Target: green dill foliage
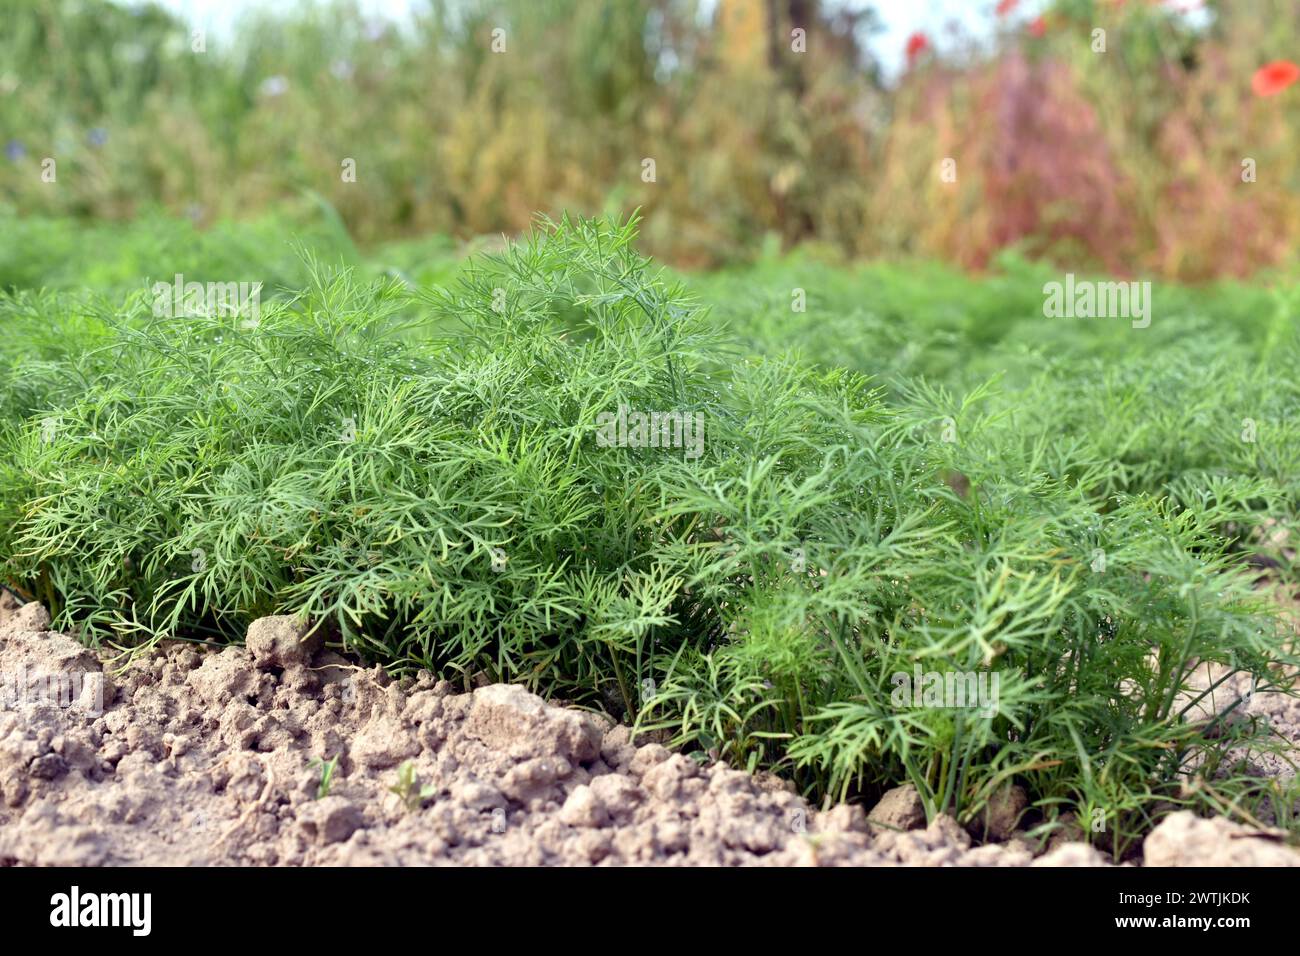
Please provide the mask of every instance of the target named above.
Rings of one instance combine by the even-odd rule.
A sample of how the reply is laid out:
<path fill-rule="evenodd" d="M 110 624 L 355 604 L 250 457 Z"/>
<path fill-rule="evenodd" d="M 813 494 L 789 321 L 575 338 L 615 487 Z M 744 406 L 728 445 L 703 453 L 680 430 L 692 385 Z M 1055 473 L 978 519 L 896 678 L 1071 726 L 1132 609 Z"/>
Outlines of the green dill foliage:
<path fill-rule="evenodd" d="M 1045 831 L 1067 810 L 1105 827 L 1088 835 L 1119 857 L 1159 815 L 1178 805 L 1290 820 L 1290 800 L 1244 775 L 1229 755 L 1278 748 L 1263 724 L 1226 720 L 1241 701 L 1207 694 L 1223 733 L 1191 719 L 1196 670 L 1214 662 L 1255 677 L 1257 690 L 1288 686 L 1297 669 L 1282 626 L 1242 573 L 1237 554 L 1269 519 L 1295 515 L 1297 437 L 1285 411 L 1286 325 L 1261 323 L 1277 359 L 1227 337 L 1209 391 L 1172 333 L 1129 357 L 1105 336 L 1028 349 L 1028 319 L 986 328 L 928 300 L 910 347 L 893 318 L 837 319 L 835 339 L 860 360 L 837 361 L 810 318 L 797 320 L 826 352 L 789 356 L 792 331 L 743 312 L 744 278 L 675 280 L 635 252 L 636 223 L 563 219 L 498 252 L 475 255 L 446 287 L 327 267 L 306 256 L 307 283 L 264 302 L 256 328 L 222 317 L 155 318 L 146 291 L 78 301 L 28 289 L 0 300 L 5 318 L 34 334 L 4 353 L 0 533 L 7 576 L 91 641 L 138 648 L 162 637 L 240 639 L 249 621 L 265 613 L 303 612 L 344 648 L 397 670 L 425 666 L 463 679 L 510 680 L 662 730 L 689 751 L 788 773 L 810 795 L 869 799 L 900 781 L 914 782 L 930 810 L 972 820 L 1006 783 L 1024 785 Z M 701 423 L 703 443 L 598 440 L 604 417 L 621 409 Z M 997 692 L 977 707 L 928 696 L 913 675 L 969 675 Z M 1254 409 L 1265 441 L 1244 444 L 1230 425 Z M 718 317 L 687 288 L 735 292 Z M 748 279 L 788 303 L 789 279 Z M 994 358 L 955 362 L 978 339 Z M 1030 303 L 1022 284 L 995 296 Z"/>
<path fill-rule="evenodd" d="M 1300 305 L 1300 285 L 1280 275 L 1267 284 L 1222 283 L 1195 289 L 1156 283 L 1151 293 L 1152 325 L 1136 331 L 1123 319 L 1050 319 L 1043 316 L 1044 284 L 1062 278 L 1054 269 L 1003 253 L 996 275 L 976 280 L 941 264 L 833 267 L 802 253 L 764 261 L 754 268 L 697 276 L 693 284 L 747 350 L 760 355 L 796 351 L 804 360 L 827 367 L 845 367 L 870 374 L 894 395 L 904 394 L 918 378 L 964 393 L 995 380 L 984 406 L 1007 410 L 1014 433 L 1116 466 L 1093 491 L 1100 501 L 1115 492 L 1184 493 L 1213 475 L 1268 479 L 1283 496 L 1272 518 L 1291 522 L 1300 508 L 1300 428 L 1293 411 L 1300 406 L 1300 336 L 1295 318 Z M 795 289 L 803 295 L 797 310 L 791 301 Z"/>

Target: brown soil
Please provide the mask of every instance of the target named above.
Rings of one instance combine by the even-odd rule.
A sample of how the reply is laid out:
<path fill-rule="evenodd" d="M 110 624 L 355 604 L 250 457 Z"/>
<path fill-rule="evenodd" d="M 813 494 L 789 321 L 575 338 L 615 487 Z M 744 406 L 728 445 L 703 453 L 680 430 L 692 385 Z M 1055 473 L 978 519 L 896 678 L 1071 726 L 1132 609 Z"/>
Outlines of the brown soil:
<path fill-rule="evenodd" d="M 819 813 L 774 777 L 701 764 L 656 744 L 633 745 L 628 729 L 581 711 L 549 705 L 519 686 L 491 685 L 463 695 L 427 674 L 399 683 L 302 640 L 302 629 L 291 618 L 264 618 L 251 626 L 246 647 L 163 646 L 111 678 L 95 654 L 49 628 L 43 607 L 0 605 L 0 675 L 22 674 L 24 697 L 0 708 L 0 865 L 526 865 L 559 864 L 772 865 L 1103 865 L 1102 857 L 1083 843 L 1059 843 L 1045 856 L 1014 830 L 1018 808 L 1013 798 L 990 828 L 1011 839 L 979 846 L 952 820 L 941 816 L 925 828 L 913 793 L 904 788 L 886 795 L 871 819 L 900 829 L 869 824 L 861 808 L 844 805 Z M 1185 813 L 1175 815 L 1148 839 L 1148 856 L 1161 863 L 1300 863 L 1300 854 L 1223 821 L 1200 821 Z M 35 699 L 50 674 L 76 678 L 68 700 Z M 339 758 L 328 796 L 317 796 L 321 772 L 314 759 Z M 404 796 L 391 791 L 408 762 L 415 780 Z M 1299 714 L 1293 706 L 1283 714 L 1294 734 Z"/>

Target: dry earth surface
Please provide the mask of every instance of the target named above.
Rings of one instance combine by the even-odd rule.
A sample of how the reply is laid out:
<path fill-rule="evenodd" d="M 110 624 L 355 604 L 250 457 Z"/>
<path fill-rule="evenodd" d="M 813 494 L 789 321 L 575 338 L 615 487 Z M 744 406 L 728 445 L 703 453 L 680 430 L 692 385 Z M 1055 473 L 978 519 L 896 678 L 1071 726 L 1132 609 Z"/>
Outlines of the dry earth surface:
<path fill-rule="evenodd" d="M 491 685 L 463 694 L 428 674 L 398 682 L 308 641 L 291 617 L 263 618 L 250 627 L 246 646 L 215 649 L 183 642 L 162 646 L 114 676 L 96 654 L 49 627 L 49 614 L 38 604 L 17 605 L 7 594 L 0 610 L 0 673 L 29 691 L 0 709 L 0 865 L 543 865 L 547 864 L 1097 866 L 1107 861 L 1087 845 L 1059 835 L 1044 848 L 1018 832 L 1024 795 L 1011 791 L 981 823 L 978 842 L 952 819 L 941 816 L 928 825 L 914 790 L 891 790 L 869 814 L 849 804 L 818 812 L 775 777 L 699 763 L 653 742 L 635 746 L 628 729 L 586 712 L 548 704 L 518 685 Z M 1142 847 L 1147 865 L 1300 865 L 1300 855 L 1271 834 L 1181 812 L 1166 818 Z M 1300 707 L 1294 699 L 1260 694 L 1250 706 L 1294 740 L 1300 738 Z M 34 699 L 51 676 L 78 676 L 76 702 Z M 339 758 L 328 795 L 319 798 L 320 759 Z M 404 767 L 415 772 L 404 795 L 392 791 Z"/>

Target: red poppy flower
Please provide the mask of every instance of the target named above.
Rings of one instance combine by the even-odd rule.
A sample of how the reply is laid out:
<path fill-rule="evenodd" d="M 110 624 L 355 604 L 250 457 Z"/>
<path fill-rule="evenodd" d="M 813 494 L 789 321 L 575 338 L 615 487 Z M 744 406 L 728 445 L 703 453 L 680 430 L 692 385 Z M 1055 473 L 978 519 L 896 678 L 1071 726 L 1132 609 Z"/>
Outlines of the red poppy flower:
<path fill-rule="evenodd" d="M 1300 79 L 1300 67 L 1289 61 L 1275 61 L 1260 68 L 1256 71 L 1252 79 L 1252 89 L 1257 96 L 1264 97 L 1276 95 Z"/>
<path fill-rule="evenodd" d="M 909 66 L 913 65 L 922 53 L 929 48 L 929 42 L 927 36 L 921 32 L 915 32 L 909 36 L 906 45 L 906 53 Z"/>
<path fill-rule="evenodd" d="M 1005 16 L 1013 12 L 1018 5 L 1019 0 L 1000 0 L 995 9 L 998 16 Z"/>
<path fill-rule="evenodd" d="M 1045 17 L 1040 15 L 1031 22 L 1028 26 L 1028 32 L 1033 36 L 1039 38 L 1043 37 L 1047 30 L 1047 25 Z"/>

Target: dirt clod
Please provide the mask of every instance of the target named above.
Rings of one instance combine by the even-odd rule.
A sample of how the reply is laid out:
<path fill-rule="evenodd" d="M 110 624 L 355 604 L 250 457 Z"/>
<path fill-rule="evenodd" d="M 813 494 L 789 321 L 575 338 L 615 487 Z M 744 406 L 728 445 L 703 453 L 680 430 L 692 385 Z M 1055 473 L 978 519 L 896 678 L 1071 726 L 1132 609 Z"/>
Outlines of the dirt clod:
<path fill-rule="evenodd" d="M 990 798 L 980 819 L 985 838 L 998 841 L 1005 841 L 1014 833 L 1028 805 L 1028 798 L 1024 789 L 1018 785 L 1008 785 L 999 790 Z"/>
<path fill-rule="evenodd" d="M 868 821 L 879 826 L 896 830 L 909 830 L 926 825 L 926 815 L 923 802 L 915 787 L 907 784 L 887 791 L 868 814 Z"/>
<path fill-rule="evenodd" d="M 322 638 L 319 630 L 308 636 L 308 625 L 294 616 L 269 616 L 258 619 L 251 624 L 247 633 L 246 646 L 260 670 L 272 667 L 286 668 L 305 665 L 310 662 L 313 654 L 322 647 Z"/>
<path fill-rule="evenodd" d="M 560 821 L 573 827 L 598 828 L 604 826 L 609 819 L 607 810 L 588 785 L 579 785 L 569 795 L 560 811 Z"/>
<path fill-rule="evenodd" d="M 1220 818 L 1209 819 L 1197 817 L 1189 811 L 1179 811 L 1167 817 L 1147 836 L 1143 846 L 1145 863 L 1150 866 L 1267 866 L 1290 867 L 1300 866 L 1300 854 L 1276 840 L 1262 837 L 1233 822 Z"/>
<path fill-rule="evenodd" d="M 346 840 L 364 824 L 364 816 L 360 808 L 343 797 L 327 796 L 306 804 L 298 811 L 298 823 L 307 837 L 321 844 L 332 844 Z"/>

